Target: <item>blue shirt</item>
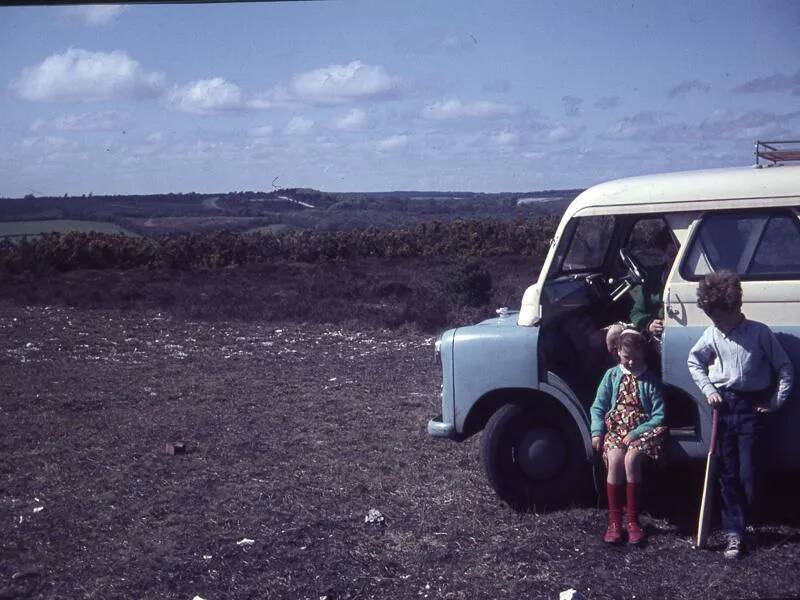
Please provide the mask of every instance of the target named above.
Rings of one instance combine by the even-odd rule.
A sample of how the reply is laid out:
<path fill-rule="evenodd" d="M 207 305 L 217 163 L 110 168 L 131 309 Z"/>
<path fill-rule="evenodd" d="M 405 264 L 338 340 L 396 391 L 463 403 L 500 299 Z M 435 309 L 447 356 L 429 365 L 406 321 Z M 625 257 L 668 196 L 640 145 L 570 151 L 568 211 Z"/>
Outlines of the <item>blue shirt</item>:
<path fill-rule="evenodd" d="M 687 363 L 691 376 L 706 398 L 720 389 L 732 389 L 740 391 L 754 391 L 763 390 L 771 386 L 773 373 L 778 374 L 778 388 L 770 403 L 770 408 L 778 408 L 784 403 L 790 392 L 793 384 L 794 370 L 790 359 L 768 326 L 762 323 L 744 318 L 727 335 L 714 326 L 708 327 L 690 352 Z"/>

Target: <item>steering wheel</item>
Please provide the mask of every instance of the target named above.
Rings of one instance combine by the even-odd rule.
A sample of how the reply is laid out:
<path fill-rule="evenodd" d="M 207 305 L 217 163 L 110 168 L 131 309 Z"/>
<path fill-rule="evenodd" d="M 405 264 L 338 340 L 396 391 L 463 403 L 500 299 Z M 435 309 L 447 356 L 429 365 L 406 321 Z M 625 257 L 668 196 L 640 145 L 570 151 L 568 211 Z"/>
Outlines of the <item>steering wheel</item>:
<path fill-rule="evenodd" d="M 610 296 L 612 302 L 616 302 L 634 287 L 643 283 L 645 279 L 644 270 L 640 263 L 631 255 L 627 248 L 619 248 L 619 256 L 628 273 L 616 281 L 616 287 L 611 291 Z"/>
<path fill-rule="evenodd" d="M 628 271 L 627 280 L 634 286 L 644 283 L 645 279 L 644 270 L 640 263 L 632 256 L 627 248 L 623 247 L 619 249 L 619 256 L 623 264 Z"/>

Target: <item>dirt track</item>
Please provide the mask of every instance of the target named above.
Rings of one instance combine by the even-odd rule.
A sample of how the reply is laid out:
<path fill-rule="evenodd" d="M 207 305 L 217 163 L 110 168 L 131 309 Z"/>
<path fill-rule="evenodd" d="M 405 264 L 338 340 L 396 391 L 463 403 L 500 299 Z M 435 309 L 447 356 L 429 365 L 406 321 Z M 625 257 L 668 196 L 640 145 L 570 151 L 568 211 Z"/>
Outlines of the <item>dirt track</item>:
<path fill-rule="evenodd" d="M 586 598 L 743 598 L 800 596 L 797 516 L 794 510 L 778 509 L 763 532 L 761 549 L 735 564 L 725 563 L 719 553 L 692 551 L 682 499 L 692 494 L 694 476 L 675 476 L 650 491 L 662 498 L 657 518 L 648 519 L 651 541 L 644 549 L 606 549 L 599 541 L 604 513 L 590 506 L 542 515 L 516 514 L 494 499 L 477 465 L 478 439 L 459 444 L 429 440 L 423 429 L 428 418 L 437 412 L 438 373 L 429 337 L 409 331 L 354 331 L 318 325 L 188 322 L 153 313 L 17 307 L 3 302 L 0 317 L 0 598 L 236 598 L 557 598 L 560 591 L 574 586 Z M 185 441 L 189 453 L 172 457 L 164 452 L 166 442 Z M 364 524 L 370 507 L 384 514 L 385 524 Z"/>

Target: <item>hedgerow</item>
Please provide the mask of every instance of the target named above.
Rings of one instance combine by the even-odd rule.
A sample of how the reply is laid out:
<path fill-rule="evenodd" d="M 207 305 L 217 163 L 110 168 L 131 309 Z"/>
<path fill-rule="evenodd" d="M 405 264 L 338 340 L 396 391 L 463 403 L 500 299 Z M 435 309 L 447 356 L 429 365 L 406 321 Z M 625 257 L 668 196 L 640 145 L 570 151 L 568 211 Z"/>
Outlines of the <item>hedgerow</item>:
<path fill-rule="evenodd" d="M 264 263 L 278 259 L 308 263 L 369 257 L 396 258 L 440 257 L 444 256 L 483 257 L 507 255 L 544 256 L 557 225 L 557 217 L 542 216 L 512 223 L 490 219 L 453 221 L 446 223 L 431 221 L 413 227 L 326 232 L 294 231 L 283 233 L 241 233 L 218 231 L 148 238 L 109 234 L 76 232 L 47 234 L 31 239 L 23 238 L 20 244 L 0 243 L 0 270 L 15 273 L 31 271 L 93 269 L 169 268 L 181 270 L 208 269 Z"/>

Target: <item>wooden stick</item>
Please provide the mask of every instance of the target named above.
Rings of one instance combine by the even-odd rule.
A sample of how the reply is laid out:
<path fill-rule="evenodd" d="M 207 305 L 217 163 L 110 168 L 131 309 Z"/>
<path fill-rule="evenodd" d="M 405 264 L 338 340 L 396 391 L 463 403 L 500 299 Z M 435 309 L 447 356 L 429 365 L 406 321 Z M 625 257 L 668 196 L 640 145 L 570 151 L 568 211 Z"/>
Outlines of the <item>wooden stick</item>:
<path fill-rule="evenodd" d="M 714 408 L 712 414 L 712 421 L 711 436 L 707 460 L 698 524 L 696 543 L 696 548 L 701 548 L 706 547 L 710 526 L 712 507 L 712 501 L 714 490 L 714 481 L 716 477 L 716 471 L 717 453 L 716 449 L 717 443 L 718 409 Z"/>

